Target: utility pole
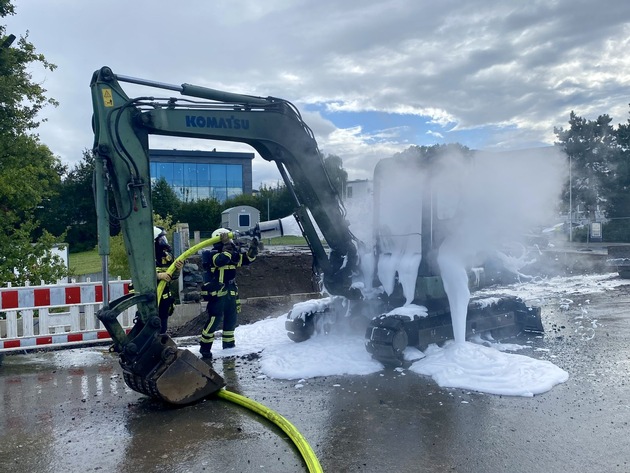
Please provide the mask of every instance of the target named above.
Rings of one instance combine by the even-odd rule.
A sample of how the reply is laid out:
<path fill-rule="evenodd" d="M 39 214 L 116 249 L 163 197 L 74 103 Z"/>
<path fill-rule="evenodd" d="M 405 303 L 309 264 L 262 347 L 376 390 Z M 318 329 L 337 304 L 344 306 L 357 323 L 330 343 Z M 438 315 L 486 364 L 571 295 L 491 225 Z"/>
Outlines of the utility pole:
<path fill-rule="evenodd" d="M 571 159 L 571 155 L 569 155 L 569 242 L 573 242 L 573 183 L 571 173 L 573 165 L 573 160 Z"/>

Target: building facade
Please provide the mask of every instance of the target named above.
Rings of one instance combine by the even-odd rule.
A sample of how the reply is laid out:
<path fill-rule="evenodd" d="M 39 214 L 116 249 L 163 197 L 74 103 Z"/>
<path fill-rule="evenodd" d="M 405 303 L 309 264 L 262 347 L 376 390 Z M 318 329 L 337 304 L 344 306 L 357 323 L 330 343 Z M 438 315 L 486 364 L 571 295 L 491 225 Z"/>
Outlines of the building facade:
<path fill-rule="evenodd" d="M 162 178 L 172 187 L 178 197 L 183 201 L 189 201 L 214 198 L 221 202 L 233 197 L 243 194 L 251 194 L 253 182 L 252 171 L 252 161 L 255 153 L 208 151 L 168 150 L 150 150 L 149 155 L 151 180 L 153 184 Z"/>
<path fill-rule="evenodd" d="M 345 201 L 365 199 L 372 196 L 373 192 L 373 181 L 366 179 L 361 180 L 348 180 L 345 186 L 344 199 Z"/>

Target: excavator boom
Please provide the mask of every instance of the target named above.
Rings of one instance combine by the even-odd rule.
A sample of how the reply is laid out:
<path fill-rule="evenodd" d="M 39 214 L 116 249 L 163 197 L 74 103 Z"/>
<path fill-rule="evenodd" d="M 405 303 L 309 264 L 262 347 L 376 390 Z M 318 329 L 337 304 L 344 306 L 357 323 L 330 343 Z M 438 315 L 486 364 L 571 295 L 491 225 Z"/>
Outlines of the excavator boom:
<path fill-rule="evenodd" d="M 222 380 L 205 363 L 177 348 L 167 335 L 159 335 L 158 306 L 156 296 L 157 285 L 153 263 L 155 259 L 152 241 L 152 209 L 149 167 L 149 134 L 239 142 L 249 144 L 266 160 L 275 162 L 296 203 L 295 216 L 312 250 L 316 265 L 324 275 L 324 283 L 329 293 L 349 297 L 360 297 L 351 286 L 352 270 L 356 265 L 357 253 L 341 201 L 327 174 L 313 134 L 293 105 L 283 99 L 236 94 L 187 84 L 177 86 L 114 74 L 110 68 L 104 66 L 93 74 L 91 85 L 94 116 L 95 193 L 99 239 L 99 253 L 103 259 L 104 282 L 108 279 L 107 270 L 110 224 L 119 224 L 127 251 L 134 290 L 130 296 L 108 303 L 98 315 L 114 340 L 114 349 L 119 352 L 127 383 L 132 389 L 174 403 L 191 403 L 221 388 Z M 121 81 L 180 93 L 181 97 L 156 98 L 152 96 L 129 98 L 121 86 Z M 119 313 L 134 304 L 138 310 L 136 325 L 126 334 L 116 319 Z M 324 249 L 310 215 L 314 218 L 331 250 Z M 175 394 L 172 388 L 177 384 L 180 388 Z M 178 379 L 187 379 L 187 383 L 178 383 Z"/>

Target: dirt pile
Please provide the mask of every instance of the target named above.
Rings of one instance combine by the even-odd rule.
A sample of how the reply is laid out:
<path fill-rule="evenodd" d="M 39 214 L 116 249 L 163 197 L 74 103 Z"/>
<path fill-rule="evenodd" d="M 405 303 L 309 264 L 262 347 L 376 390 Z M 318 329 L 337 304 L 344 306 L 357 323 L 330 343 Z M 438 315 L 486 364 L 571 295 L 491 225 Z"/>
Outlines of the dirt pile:
<path fill-rule="evenodd" d="M 282 252 L 263 252 L 257 258 L 255 262 L 238 270 L 237 281 L 242 302 L 239 317 L 239 324 L 247 324 L 255 322 L 269 316 L 277 316 L 288 312 L 296 302 L 312 297 L 319 292 L 318 284 L 312 273 L 312 254 L 302 252 L 284 251 Z M 196 317 L 185 324 L 170 331 L 171 336 L 178 337 L 199 335 L 207 320 L 204 303 L 201 307 L 202 312 Z M 305 296 L 295 296 L 301 294 Z"/>

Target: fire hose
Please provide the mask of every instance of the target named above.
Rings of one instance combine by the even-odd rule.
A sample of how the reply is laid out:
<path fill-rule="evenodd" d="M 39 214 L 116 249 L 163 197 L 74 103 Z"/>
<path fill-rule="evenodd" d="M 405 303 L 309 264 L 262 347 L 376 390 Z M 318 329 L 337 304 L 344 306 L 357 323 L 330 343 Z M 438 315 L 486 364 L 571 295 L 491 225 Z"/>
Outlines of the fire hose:
<path fill-rule="evenodd" d="M 242 406 L 269 420 L 286 433 L 297 448 L 301 455 L 310 473 L 319 473 L 323 472 L 320 464 L 314 452 L 304 437 L 286 418 L 263 405 L 244 396 L 234 393 L 223 388 L 217 394 L 220 398 Z M 190 248 L 177 257 L 166 272 L 171 276 L 175 271 L 177 261 L 183 261 L 191 255 L 206 247 L 214 244 L 220 242 L 220 236 L 218 236 L 204 241 Z M 157 294 L 157 300 L 160 300 L 166 286 L 167 282 L 163 280 L 158 283 Z M 230 232 L 229 237 L 234 238 L 234 234 Z"/>

